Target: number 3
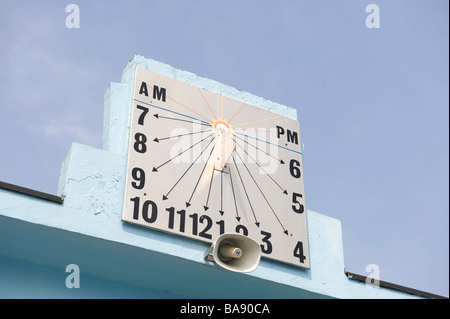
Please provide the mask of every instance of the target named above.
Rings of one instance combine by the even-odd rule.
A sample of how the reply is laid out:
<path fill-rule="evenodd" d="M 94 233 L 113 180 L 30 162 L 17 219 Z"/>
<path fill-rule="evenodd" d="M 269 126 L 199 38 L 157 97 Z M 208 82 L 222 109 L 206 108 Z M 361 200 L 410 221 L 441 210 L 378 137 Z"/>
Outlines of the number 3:
<path fill-rule="evenodd" d="M 263 231 L 261 231 L 261 235 L 263 235 L 264 236 L 262 240 L 265 244 L 266 245 L 261 245 L 260 244 L 262 253 L 269 254 L 273 253 L 272 252 L 272 245 L 270 241 L 269 240 L 271 237 L 271 233 Z"/>

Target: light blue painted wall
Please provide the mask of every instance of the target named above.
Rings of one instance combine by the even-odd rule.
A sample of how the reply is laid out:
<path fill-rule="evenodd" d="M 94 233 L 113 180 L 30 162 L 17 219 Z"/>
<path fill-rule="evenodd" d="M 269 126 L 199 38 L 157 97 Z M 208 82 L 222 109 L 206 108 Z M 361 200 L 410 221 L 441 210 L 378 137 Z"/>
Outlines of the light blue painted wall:
<path fill-rule="evenodd" d="M 81 267 L 80 288 L 67 288 L 65 284 L 66 278 L 71 273 L 65 271 L 65 267 L 50 266 L 32 262 L 28 262 L 12 258 L 0 257 L 0 298 L 28 299 L 29 298 L 38 299 L 47 298 L 51 299 L 60 298 L 122 298 L 120 299 L 129 298 L 135 299 L 148 298 L 180 298 L 184 297 L 161 290 L 140 287 L 117 281 L 117 280 L 106 279 L 84 273 Z"/>
<path fill-rule="evenodd" d="M 350 280 L 345 276 L 341 224 L 339 220 L 308 210 L 307 212 L 311 269 L 307 270 L 263 259 L 256 271 L 248 274 L 232 273 L 204 260 L 204 253 L 209 246 L 204 243 L 123 223 L 121 219 L 127 156 L 128 126 L 131 110 L 131 95 L 135 68 L 139 66 L 270 110 L 292 118 L 297 118 L 295 110 L 219 83 L 141 56 L 135 56 L 124 69 L 121 83 L 112 83 L 105 92 L 104 139 L 104 149 L 98 149 L 85 145 L 73 143 L 62 164 L 57 194 L 65 197 L 62 205 L 0 189 L 0 297 L 86 297 L 100 297 L 191 298 L 411 298 L 418 297 L 397 291 L 381 288 L 367 288 L 365 284 Z M 80 265 L 82 287 L 76 290 L 65 288 L 65 266 L 72 263 Z"/>

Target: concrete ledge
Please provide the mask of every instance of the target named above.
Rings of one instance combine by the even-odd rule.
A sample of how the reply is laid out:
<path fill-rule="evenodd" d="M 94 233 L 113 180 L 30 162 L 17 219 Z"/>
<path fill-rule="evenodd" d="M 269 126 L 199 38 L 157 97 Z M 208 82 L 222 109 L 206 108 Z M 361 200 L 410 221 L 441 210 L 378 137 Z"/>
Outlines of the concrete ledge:
<path fill-rule="evenodd" d="M 175 256 L 117 242 L 102 239 L 54 228 L 26 222 L 6 217 L 0 217 L 0 230 L 3 239 L 0 248 L 2 255 L 14 260 L 18 260 L 53 267 L 58 279 L 51 279 L 46 285 L 53 286 L 58 280 L 62 292 L 67 289 L 64 285 L 65 275 L 64 270 L 67 265 L 75 263 L 80 267 L 81 282 L 87 276 L 128 285 L 137 289 L 147 289 L 144 298 L 247 298 L 251 296 L 255 298 L 317 298 L 326 297 L 314 293 L 265 280 L 252 276 L 230 272 L 226 272 L 216 267 Z M 0 289 L 0 295 L 8 297 L 7 291 Z M 89 288 L 84 292 L 90 294 Z"/>

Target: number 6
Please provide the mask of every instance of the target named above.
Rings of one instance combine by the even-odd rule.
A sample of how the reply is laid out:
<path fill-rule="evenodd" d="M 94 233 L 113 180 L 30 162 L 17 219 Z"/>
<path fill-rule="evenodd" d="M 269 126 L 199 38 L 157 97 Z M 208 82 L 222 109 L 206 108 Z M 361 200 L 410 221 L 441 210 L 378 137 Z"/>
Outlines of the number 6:
<path fill-rule="evenodd" d="M 300 162 L 294 159 L 291 159 L 289 168 L 290 170 L 291 176 L 295 178 L 299 178 L 301 177 Z"/>

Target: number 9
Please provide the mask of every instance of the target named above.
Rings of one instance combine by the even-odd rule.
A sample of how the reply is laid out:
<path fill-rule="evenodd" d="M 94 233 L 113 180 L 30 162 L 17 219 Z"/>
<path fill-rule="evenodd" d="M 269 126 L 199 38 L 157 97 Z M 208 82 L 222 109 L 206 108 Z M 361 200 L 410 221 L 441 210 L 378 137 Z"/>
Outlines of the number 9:
<path fill-rule="evenodd" d="M 145 183 L 145 173 L 143 169 L 139 168 L 135 167 L 137 168 L 133 168 L 131 174 L 134 180 L 136 180 L 131 183 L 135 189 L 141 189 L 144 187 Z M 136 181 L 140 183 L 138 183 L 134 182 Z"/>

